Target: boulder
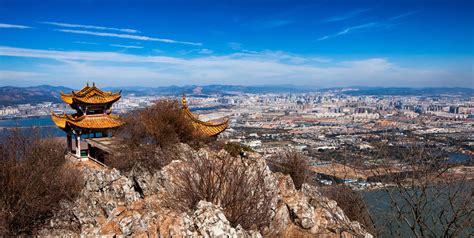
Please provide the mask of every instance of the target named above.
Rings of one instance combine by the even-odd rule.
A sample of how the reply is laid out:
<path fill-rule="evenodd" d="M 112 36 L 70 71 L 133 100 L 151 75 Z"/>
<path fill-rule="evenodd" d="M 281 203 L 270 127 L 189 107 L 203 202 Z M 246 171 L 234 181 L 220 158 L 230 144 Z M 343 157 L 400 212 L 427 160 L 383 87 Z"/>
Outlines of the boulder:
<path fill-rule="evenodd" d="M 195 226 L 197 227 L 197 231 L 201 236 L 206 237 L 262 237 L 260 233 L 256 231 L 246 231 L 242 229 L 239 225 L 236 228 L 232 227 L 230 223 L 226 218 L 221 208 L 211 203 L 204 201 L 200 201 L 198 204 L 193 217 Z"/>

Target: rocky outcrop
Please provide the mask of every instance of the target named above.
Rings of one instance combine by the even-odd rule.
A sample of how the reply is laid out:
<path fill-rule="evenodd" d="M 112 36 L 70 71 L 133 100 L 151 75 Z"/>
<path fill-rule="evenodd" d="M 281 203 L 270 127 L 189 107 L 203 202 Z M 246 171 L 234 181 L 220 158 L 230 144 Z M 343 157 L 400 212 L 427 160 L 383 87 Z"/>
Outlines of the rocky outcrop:
<path fill-rule="evenodd" d="M 372 237 L 372 235 L 365 231 L 358 222 L 350 221 L 341 209 L 337 205 L 337 203 L 322 196 L 316 187 L 304 183 L 300 190 L 296 190 L 290 176 L 279 173 L 274 173 L 278 183 L 279 199 L 276 215 L 273 220 L 271 232 L 266 235 L 273 236 L 296 237 L 309 237 L 313 236 L 322 237 Z"/>
<path fill-rule="evenodd" d="M 208 149 L 203 149 L 196 151 L 185 145 L 180 145 L 181 161 L 177 160 L 172 162 L 161 170 L 153 174 L 145 170 L 135 169 L 125 175 L 114 169 L 101 169 L 83 168 L 84 188 L 81 194 L 74 202 L 61 204 L 62 209 L 51 219 L 47 227 L 40 231 L 39 235 L 83 235 L 87 236 L 110 235 L 165 237 L 296 237 L 350 237 L 359 236 L 372 237 L 356 222 L 351 222 L 335 202 L 322 196 L 316 187 L 304 184 L 300 190 L 296 190 L 290 177 L 280 173 L 271 173 L 266 164 L 264 159 L 257 154 L 250 154 L 245 160 L 246 166 L 254 166 L 265 170 L 265 186 L 274 197 L 271 203 L 271 225 L 258 231 L 243 229 L 240 225 L 232 226 L 226 217 L 222 208 L 217 205 L 201 200 L 193 211 L 180 212 L 171 207 L 164 206 L 162 201 L 166 200 L 168 195 L 164 191 L 166 181 L 174 180 L 172 171 L 177 167 L 185 165 L 185 161 L 191 157 L 200 158 L 207 156 L 216 156 L 222 159 L 229 156 L 225 151 L 215 152 Z M 253 176 L 251 172 L 248 176 Z"/>
<path fill-rule="evenodd" d="M 201 235 L 205 237 L 262 237 L 260 233 L 255 231 L 246 231 L 239 225 L 235 228 L 232 227 L 227 219 L 224 214 L 221 208 L 211 203 L 204 201 L 200 201 L 194 214 L 194 221 L 197 228 L 197 232 Z"/>

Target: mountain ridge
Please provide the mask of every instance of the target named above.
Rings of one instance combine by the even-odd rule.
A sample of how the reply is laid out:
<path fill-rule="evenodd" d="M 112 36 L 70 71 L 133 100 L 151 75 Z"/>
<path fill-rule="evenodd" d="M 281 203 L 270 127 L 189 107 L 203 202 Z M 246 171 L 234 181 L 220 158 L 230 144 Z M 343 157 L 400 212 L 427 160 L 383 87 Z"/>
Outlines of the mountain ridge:
<path fill-rule="evenodd" d="M 176 86 L 176 85 L 156 87 L 143 87 L 139 86 L 117 87 L 104 87 L 103 89 L 107 91 L 117 91 L 122 90 L 124 95 L 149 96 L 167 96 L 184 94 L 197 96 L 214 95 L 236 95 L 244 93 L 298 93 L 321 92 L 335 91 L 336 92 L 354 96 L 365 96 L 369 95 L 378 96 L 386 95 L 399 96 L 435 96 L 445 94 L 451 94 L 469 96 L 474 96 L 474 88 L 448 87 L 432 87 L 422 88 L 400 87 L 365 87 L 361 86 L 343 87 L 322 88 L 306 86 L 284 85 L 257 85 L 253 86 L 233 85 L 215 85 L 194 85 Z M 0 87 L 0 106 L 8 106 L 29 103 L 34 104 L 44 102 L 51 102 L 55 103 L 60 102 L 60 92 L 69 92 L 77 89 L 61 86 L 39 85 L 26 87 L 6 86 Z"/>

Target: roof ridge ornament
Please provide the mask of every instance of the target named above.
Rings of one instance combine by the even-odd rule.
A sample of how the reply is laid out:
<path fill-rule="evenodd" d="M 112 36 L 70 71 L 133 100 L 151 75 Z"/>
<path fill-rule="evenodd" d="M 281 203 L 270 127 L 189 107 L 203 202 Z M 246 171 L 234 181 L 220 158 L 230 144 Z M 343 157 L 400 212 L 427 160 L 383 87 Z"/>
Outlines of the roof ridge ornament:
<path fill-rule="evenodd" d="M 187 102 L 185 94 L 183 92 L 182 101 L 182 106 L 183 108 L 187 108 Z"/>

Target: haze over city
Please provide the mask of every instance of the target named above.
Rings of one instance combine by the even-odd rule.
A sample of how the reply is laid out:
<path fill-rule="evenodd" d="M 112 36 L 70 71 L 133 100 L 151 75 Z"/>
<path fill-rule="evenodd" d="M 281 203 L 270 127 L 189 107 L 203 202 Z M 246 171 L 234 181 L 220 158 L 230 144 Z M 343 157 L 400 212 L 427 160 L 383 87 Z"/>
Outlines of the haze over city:
<path fill-rule="evenodd" d="M 286 84 L 319 87 L 364 86 L 407 87 L 462 87 L 473 88 L 473 1 L 211 1 L 136 1 L 132 2 L 82 1 L 69 2 L 55 1 L 15 1 L 1 0 L 0 8 L 0 86 L 19 86 L 50 85 L 80 88 L 87 82 L 96 82 L 103 87 L 190 85 L 224 84 L 229 85 L 277 85 Z"/>

